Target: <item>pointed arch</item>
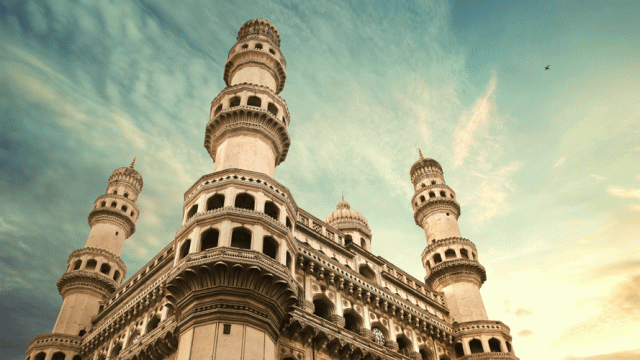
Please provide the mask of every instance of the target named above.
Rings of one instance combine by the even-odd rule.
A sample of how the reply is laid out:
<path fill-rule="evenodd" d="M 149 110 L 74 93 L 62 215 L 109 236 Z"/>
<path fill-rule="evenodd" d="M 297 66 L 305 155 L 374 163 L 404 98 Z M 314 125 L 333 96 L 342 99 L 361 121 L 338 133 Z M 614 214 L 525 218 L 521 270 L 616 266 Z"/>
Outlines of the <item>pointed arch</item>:
<path fill-rule="evenodd" d="M 179 259 L 182 259 L 189 254 L 190 249 L 191 241 L 192 240 L 188 239 L 184 241 L 180 248 Z"/>
<path fill-rule="evenodd" d="M 207 203 L 207 209 L 208 211 L 218 209 L 224 207 L 225 197 L 223 194 L 216 194 L 208 198 Z"/>
<path fill-rule="evenodd" d="M 237 195 L 235 199 L 234 206 L 237 208 L 241 208 L 251 210 L 255 210 L 255 198 L 247 193 L 242 193 Z"/>
<path fill-rule="evenodd" d="M 344 327 L 345 329 L 354 333 L 359 334 L 362 327 L 364 323 L 363 318 L 355 310 L 351 309 L 344 310 L 343 316 L 345 320 L 345 323 Z"/>
<path fill-rule="evenodd" d="M 481 340 L 477 339 L 473 339 L 469 341 L 469 346 L 471 353 L 472 354 L 483 353 L 484 351 Z"/>
<path fill-rule="evenodd" d="M 200 243 L 200 251 L 204 251 L 208 249 L 214 248 L 218 246 L 219 235 L 219 231 L 214 228 L 210 228 L 206 230 L 201 234 Z"/>
<path fill-rule="evenodd" d="M 314 310 L 313 314 L 317 316 L 326 320 L 331 321 L 331 317 L 335 312 L 335 307 L 332 301 L 327 298 L 324 294 L 319 294 L 321 295 L 317 295 L 313 298 Z"/>
<path fill-rule="evenodd" d="M 198 209 L 198 205 L 196 204 L 194 204 L 189 210 L 187 214 L 187 220 L 188 220 L 194 216 L 197 213 Z"/>
<path fill-rule="evenodd" d="M 280 210 L 276 204 L 274 202 L 270 201 L 266 201 L 265 204 L 264 213 L 275 220 L 278 220 L 279 216 Z"/>
<path fill-rule="evenodd" d="M 448 261 L 448 259 L 453 259 L 457 257 L 456 254 L 455 250 L 451 249 L 447 249 L 445 252 L 445 257 Z"/>
<path fill-rule="evenodd" d="M 231 242 L 231 247 L 245 249 L 251 249 L 251 242 L 252 234 L 250 230 L 246 228 L 242 227 L 238 227 L 233 229 L 232 233 Z"/>
<path fill-rule="evenodd" d="M 492 339 L 489 339 L 488 343 L 490 350 L 490 352 L 501 352 L 501 345 L 500 340 L 499 340 L 495 338 L 490 338 Z"/>
<path fill-rule="evenodd" d="M 276 260 L 278 251 L 279 249 L 279 243 L 273 237 L 269 236 L 265 236 L 263 239 L 263 247 L 262 252 L 273 259 Z"/>

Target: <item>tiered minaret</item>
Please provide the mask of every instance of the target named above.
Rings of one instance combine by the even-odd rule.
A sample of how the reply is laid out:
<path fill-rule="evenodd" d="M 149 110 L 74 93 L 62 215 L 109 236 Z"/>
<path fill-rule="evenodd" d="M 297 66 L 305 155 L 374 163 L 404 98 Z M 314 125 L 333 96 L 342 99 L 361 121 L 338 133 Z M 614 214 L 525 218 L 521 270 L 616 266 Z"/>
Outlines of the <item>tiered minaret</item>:
<path fill-rule="evenodd" d="M 283 89 L 285 80 L 285 61 L 280 49 L 280 37 L 274 25 L 264 19 L 254 19 L 245 23 L 239 31 L 236 44 L 231 48 L 223 75 L 227 86 L 212 102 L 210 118 L 206 127 L 205 146 L 215 162 L 214 173 L 202 177 L 185 193 L 183 223 L 176 236 L 176 263 L 167 280 L 168 298 L 176 308 L 176 320 L 181 331 L 177 359 L 231 358 L 258 359 L 273 359 L 281 325 L 297 300 L 298 291 L 293 279 L 293 261 L 298 253 L 292 231 L 297 210 L 289 191 L 273 179 L 276 166 L 285 160 L 290 142 L 288 132 L 289 114 L 285 101 L 277 95 Z"/>
<path fill-rule="evenodd" d="M 64 300 L 52 333 L 36 336 L 29 344 L 28 356 L 45 358 L 42 353 L 46 354 L 46 359 L 61 357 L 58 353 L 66 354 L 68 359 L 79 352 L 80 338 L 93 327 L 91 320 L 99 311 L 102 301 L 117 289 L 126 275 L 126 267 L 120 255 L 124 243 L 135 231 L 136 222 L 139 216 L 139 210 L 135 203 L 143 186 L 143 179 L 139 172 L 134 169 L 135 159 L 130 166 L 117 169 L 110 176 L 106 194 L 97 198 L 88 219 L 91 230 L 85 248 L 72 252 L 69 258 L 67 269 L 57 283 L 58 289 Z"/>
<path fill-rule="evenodd" d="M 475 245 L 469 240 L 462 238 L 457 222 L 461 212 L 455 193 L 444 181 L 442 167 L 436 160 L 426 158 L 419 152 L 420 159 L 412 165 L 410 172 L 411 180 L 414 186 L 415 193 L 411 200 L 416 224 L 424 229 L 428 245 L 422 254 L 422 260 L 426 273 L 425 283 L 444 294 L 456 338 L 456 352 L 459 357 L 470 354 L 487 353 L 481 359 L 492 359 L 493 353 L 512 353 L 511 340 L 508 327 L 500 322 L 488 320 L 487 315 L 480 292 L 480 287 L 486 279 L 486 271 L 479 262 Z M 506 358 L 501 354 L 500 359 Z"/>

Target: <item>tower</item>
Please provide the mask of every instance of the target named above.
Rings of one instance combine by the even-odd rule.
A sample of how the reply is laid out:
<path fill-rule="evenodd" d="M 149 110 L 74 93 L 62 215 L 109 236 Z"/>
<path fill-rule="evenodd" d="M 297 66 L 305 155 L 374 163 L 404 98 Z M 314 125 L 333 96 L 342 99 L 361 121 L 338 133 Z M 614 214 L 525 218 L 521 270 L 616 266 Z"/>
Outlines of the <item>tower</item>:
<path fill-rule="evenodd" d="M 135 159 L 130 166 L 116 169 L 109 178 L 106 193 L 97 198 L 88 219 L 91 230 L 85 248 L 73 251 L 69 257 L 67 269 L 57 283 L 58 290 L 64 300 L 52 333 L 37 336 L 30 342 L 28 353 L 33 354 L 34 359 L 56 359 L 64 353 L 79 354 L 81 337 L 92 328 L 92 319 L 99 311 L 102 301 L 117 289 L 126 275 L 126 267 L 120 255 L 124 243 L 135 231 L 136 222 L 139 216 L 139 210 L 135 203 L 143 186 L 143 179 L 139 172 L 134 169 Z"/>
<path fill-rule="evenodd" d="M 273 179 L 275 167 L 285 160 L 290 141 L 287 131 L 289 115 L 286 103 L 277 94 L 283 89 L 285 80 L 285 60 L 279 49 L 280 39 L 277 29 L 268 20 L 254 19 L 245 23 L 239 31 L 236 44 L 230 50 L 223 76 L 227 86 L 212 102 L 210 120 L 206 126 L 205 146 L 215 162 L 214 172 L 201 178 L 185 193 L 183 223 L 175 238 L 176 258 L 167 280 L 168 297 L 176 310 L 176 320 L 180 333 L 178 359 L 222 358 L 273 359 L 282 321 L 297 301 L 297 289 L 293 277 L 293 261 L 297 253 L 291 219 L 295 219 L 297 208 L 288 190 Z"/>
<path fill-rule="evenodd" d="M 479 289 L 486 279 L 486 271 L 479 262 L 475 245 L 469 240 L 462 238 L 457 222 L 461 212 L 455 193 L 445 182 L 441 165 L 436 160 L 424 158 L 419 151 L 420 158 L 410 168 L 410 177 L 416 191 L 411 200 L 416 224 L 424 229 L 427 241 L 427 247 L 422 254 L 422 262 L 426 272 L 425 283 L 437 291 L 443 291 L 451 320 L 453 324 L 456 343 L 455 348 L 457 356 L 486 352 L 490 353 L 501 352 L 510 354 L 508 358 L 515 358 L 511 349 L 511 339 L 508 328 L 500 321 L 489 321 Z"/>

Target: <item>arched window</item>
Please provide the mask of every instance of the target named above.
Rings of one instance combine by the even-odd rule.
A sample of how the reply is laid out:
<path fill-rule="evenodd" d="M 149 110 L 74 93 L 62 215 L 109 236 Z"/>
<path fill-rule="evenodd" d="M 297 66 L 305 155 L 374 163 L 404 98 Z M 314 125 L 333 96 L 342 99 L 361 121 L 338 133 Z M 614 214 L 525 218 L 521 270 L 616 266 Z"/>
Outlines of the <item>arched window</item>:
<path fill-rule="evenodd" d="M 101 266 L 100 271 L 101 273 L 106 274 L 108 275 L 111 269 L 111 266 L 108 264 L 107 263 L 103 263 Z"/>
<path fill-rule="evenodd" d="M 413 352 L 412 349 L 412 345 L 410 341 L 402 334 L 401 335 L 397 337 L 398 348 L 399 346 L 398 352 L 406 356 L 408 356 Z"/>
<path fill-rule="evenodd" d="M 450 193 L 450 197 L 453 198 L 454 198 L 454 194 L 452 193 Z"/>
<path fill-rule="evenodd" d="M 490 352 L 501 352 L 501 345 L 499 340 L 495 338 L 491 338 L 488 342 L 490 350 Z"/>
<path fill-rule="evenodd" d="M 290 231 L 292 228 L 292 224 L 290 219 L 287 215 L 286 220 L 286 226 Z"/>
<path fill-rule="evenodd" d="M 234 96 L 236 97 L 231 98 L 229 104 L 230 107 L 236 107 L 240 105 L 240 102 L 241 100 L 239 96 Z"/>
<path fill-rule="evenodd" d="M 432 190 L 430 193 L 429 191 L 429 197 L 431 198 L 435 198 L 436 195 L 435 194 Z"/>
<path fill-rule="evenodd" d="M 266 255 L 270 257 L 275 260 L 278 252 L 279 246 L 278 242 L 272 237 L 266 235 L 263 239 L 263 248 L 262 252 Z"/>
<path fill-rule="evenodd" d="M 379 345 L 381 346 L 385 346 L 386 342 L 386 337 L 387 339 L 386 333 L 383 329 L 376 325 L 375 324 L 372 328 L 373 337 L 373 341 Z"/>
<path fill-rule="evenodd" d="M 247 101 L 247 104 L 248 106 L 261 107 L 261 100 L 259 97 L 255 96 L 250 96 Z"/>
<path fill-rule="evenodd" d="M 510 342 L 508 341 L 504 342 L 506 343 L 506 345 L 508 352 L 512 352 L 512 348 Z"/>
<path fill-rule="evenodd" d="M 421 185 L 421 188 L 425 188 L 426 186 L 425 182 L 424 184 L 423 182 Z"/>
<path fill-rule="evenodd" d="M 446 197 L 446 193 L 444 191 L 440 191 L 440 196 L 442 197 Z"/>
<path fill-rule="evenodd" d="M 81 331 L 80 329 L 78 336 L 84 336 L 86 334 L 86 330 L 82 329 Z"/>
<path fill-rule="evenodd" d="M 256 43 L 254 47 L 254 48 L 258 50 L 262 50 L 263 48 L 262 44 L 260 43 Z"/>
<path fill-rule="evenodd" d="M 89 259 L 91 260 L 88 260 L 85 266 L 85 270 L 91 271 L 95 270 L 95 269 L 97 265 L 97 261 L 93 259 Z"/>
<path fill-rule="evenodd" d="M 276 54 L 274 50 L 271 48 L 269 48 L 269 52 L 273 55 L 275 55 Z"/>
<path fill-rule="evenodd" d="M 45 360 L 46 356 L 47 355 L 43 352 L 41 352 L 37 354 L 34 358 L 34 360 Z"/>
<path fill-rule="evenodd" d="M 72 360 L 82 360 L 82 357 L 79 355 L 75 355 Z"/>
<path fill-rule="evenodd" d="M 419 350 L 421 357 L 422 360 L 434 360 L 433 352 L 432 352 L 426 348 L 423 348 Z M 441 358 L 442 360 L 442 357 Z"/>
<path fill-rule="evenodd" d="M 344 313 L 345 324 L 344 328 L 347 330 L 357 334 L 359 334 L 362 323 L 358 315 L 350 311 Z"/>
<path fill-rule="evenodd" d="M 280 211 L 277 205 L 271 201 L 267 201 L 265 204 L 265 208 L 264 210 L 265 214 L 276 220 L 278 220 Z"/>
<path fill-rule="evenodd" d="M 235 228 L 232 233 L 231 243 L 231 247 L 239 248 L 244 249 L 251 249 L 251 233 L 248 229 L 244 228 Z"/>
<path fill-rule="evenodd" d="M 465 249 L 464 248 L 460 249 L 461 258 L 462 257 L 466 259 L 469 259 L 468 251 Z"/>
<path fill-rule="evenodd" d="M 111 205 L 112 208 L 116 208 L 117 207 L 117 203 L 116 202 L 112 202 Z"/>
<path fill-rule="evenodd" d="M 255 202 L 254 197 L 246 193 L 241 193 L 243 194 L 238 194 L 235 199 L 235 204 L 233 205 L 237 208 L 241 208 L 245 209 L 254 210 L 255 208 Z"/>
<path fill-rule="evenodd" d="M 65 360 L 66 357 L 64 353 L 60 352 L 55 352 L 57 353 L 54 353 L 51 359 L 52 360 Z"/>
<path fill-rule="evenodd" d="M 345 238 L 345 246 L 352 243 L 353 241 L 352 236 L 350 235 L 346 235 Z"/>
<path fill-rule="evenodd" d="M 431 183 L 431 185 L 435 185 L 436 183 L 437 182 L 432 180 Z"/>
<path fill-rule="evenodd" d="M 359 269 L 359 273 L 369 280 L 374 281 L 376 280 L 376 275 L 375 273 L 368 265 L 364 264 L 362 265 L 361 265 Z"/>
<path fill-rule="evenodd" d="M 219 235 L 219 231 L 216 229 L 211 228 L 204 231 L 201 235 L 201 242 L 200 251 L 204 251 L 208 249 L 214 248 L 218 246 Z"/>
<path fill-rule="evenodd" d="M 124 193 L 123 197 L 124 196 L 126 198 L 130 197 L 129 196 L 129 194 L 128 193 Z"/>
<path fill-rule="evenodd" d="M 291 269 L 292 258 L 289 252 L 287 250 L 286 255 L 286 267 L 289 269 Z"/>
<path fill-rule="evenodd" d="M 268 103 L 268 108 L 267 108 L 269 112 L 270 112 L 275 116 L 279 115 L 278 114 L 278 108 L 272 103 Z"/>
<path fill-rule="evenodd" d="M 477 256 L 476 256 L 475 252 L 472 252 L 472 254 L 473 260 L 477 260 Z"/>
<path fill-rule="evenodd" d="M 318 298 L 313 300 L 314 310 L 313 314 L 317 316 L 326 320 L 331 321 L 331 316 L 333 313 L 333 304 L 328 300 L 323 297 Z"/>
<path fill-rule="evenodd" d="M 440 254 L 438 253 L 436 253 L 433 258 L 434 262 L 434 264 L 438 264 L 442 262 L 442 259 Z"/>
<path fill-rule="evenodd" d="M 160 322 L 160 320 L 157 315 L 153 315 L 149 320 L 147 323 L 146 333 L 148 333 L 152 331 L 157 328 Z"/>
<path fill-rule="evenodd" d="M 187 214 L 187 220 L 194 216 L 197 212 L 198 210 L 198 206 L 199 205 L 195 204 L 189 210 Z"/>
<path fill-rule="evenodd" d="M 469 343 L 470 350 L 472 354 L 481 353 L 483 353 L 484 352 L 481 341 L 478 339 L 472 339 Z"/>
<path fill-rule="evenodd" d="M 212 196 L 207 200 L 207 210 L 213 210 L 218 209 L 224 207 L 225 196 L 222 194 L 216 194 Z"/>
<path fill-rule="evenodd" d="M 366 242 L 364 238 L 360 238 L 361 242 L 360 240 L 360 244 L 362 248 L 366 248 Z"/>
<path fill-rule="evenodd" d="M 247 49 L 248 48 L 248 44 L 243 44 L 242 47 L 242 49 Z"/>
<path fill-rule="evenodd" d="M 221 104 L 217 106 L 214 112 L 214 116 L 216 116 L 222 109 L 222 104 Z"/>
<path fill-rule="evenodd" d="M 420 201 L 422 202 L 426 201 L 426 200 L 425 196 L 421 195 L 420 197 Z"/>
<path fill-rule="evenodd" d="M 452 259 L 456 258 L 456 254 L 454 250 L 453 249 L 449 249 L 445 251 L 445 258 L 448 259 Z"/>
<path fill-rule="evenodd" d="M 454 347 L 455 353 L 456 353 L 456 357 L 463 357 L 464 355 L 464 351 L 462 343 L 458 342 L 457 342 Z"/>
<path fill-rule="evenodd" d="M 182 245 L 180 249 L 180 254 L 179 259 L 182 259 L 189 254 L 191 242 L 190 239 L 187 239 Z"/>
<path fill-rule="evenodd" d="M 117 281 L 115 282 L 119 281 L 120 275 L 119 269 L 118 271 L 117 269 L 114 273 L 113 279 L 115 280 L 113 281 Z"/>
<path fill-rule="evenodd" d="M 82 260 L 79 260 L 75 261 L 74 265 L 73 270 L 79 270 L 81 266 L 82 262 Z"/>
<path fill-rule="evenodd" d="M 106 201 L 102 201 L 101 203 L 101 207 L 105 207 L 106 205 Z"/>

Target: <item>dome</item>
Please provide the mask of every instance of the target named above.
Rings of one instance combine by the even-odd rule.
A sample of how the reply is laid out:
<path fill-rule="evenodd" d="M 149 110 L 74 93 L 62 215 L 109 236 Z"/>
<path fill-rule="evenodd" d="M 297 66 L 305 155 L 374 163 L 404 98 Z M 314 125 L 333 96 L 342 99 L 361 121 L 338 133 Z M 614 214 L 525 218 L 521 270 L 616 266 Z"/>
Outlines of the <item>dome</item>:
<path fill-rule="evenodd" d="M 346 225 L 358 225 L 363 226 L 368 229 L 368 222 L 366 218 L 360 213 L 356 211 L 351 209 L 349 203 L 343 200 L 338 203 L 335 211 L 329 214 L 325 220 L 325 222 L 332 226 L 334 226 L 338 228 L 342 228 Z"/>
<path fill-rule="evenodd" d="M 109 178 L 109 183 L 116 181 L 125 181 L 130 183 L 137 188 L 138 192 L 142 191 L 143 184 L 143 180 L 142 176 L 138 171 L 134 169 L 135 161 L 135 157 L 133 161 L 129 167 L 122 167 L 115 170 L 113 172 Z"/>
<path fill-rule="evenodd" d="M 278 31 L 274 25 L 270 22 L 264 19 L 259 18 L 250 20 L 243 24 L 238 33 L 237 40 L 240 41 L 252 35 L 261 35 L 266 37 L 273 41 L 276 46 L 280 47 L 280 36 Z"/>

